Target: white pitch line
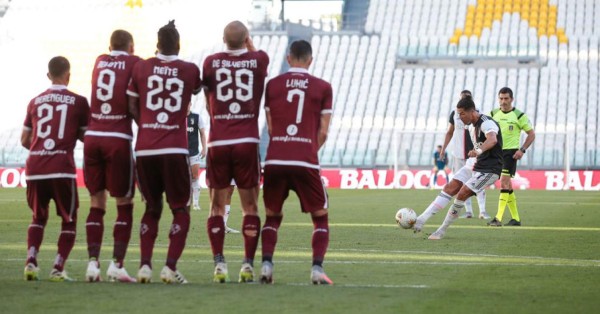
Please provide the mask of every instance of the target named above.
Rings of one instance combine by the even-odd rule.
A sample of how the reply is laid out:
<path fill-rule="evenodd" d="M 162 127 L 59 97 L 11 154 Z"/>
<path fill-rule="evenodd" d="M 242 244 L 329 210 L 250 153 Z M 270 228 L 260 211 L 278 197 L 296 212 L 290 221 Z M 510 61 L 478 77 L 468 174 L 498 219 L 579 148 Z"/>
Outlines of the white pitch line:
<path fill-rule="evenodd" d="M 387 285 L 365 284 L 335 284 L 335 283 L 331 286 L 335 287 L 352 288 L 384 288 L 399 289 L 403 288 L 420 289 L 425 289 L 430 287 L 426 285 Z M 315 286 L 311 283 L 287 283 L 284 285 L 291 286 Z"/>

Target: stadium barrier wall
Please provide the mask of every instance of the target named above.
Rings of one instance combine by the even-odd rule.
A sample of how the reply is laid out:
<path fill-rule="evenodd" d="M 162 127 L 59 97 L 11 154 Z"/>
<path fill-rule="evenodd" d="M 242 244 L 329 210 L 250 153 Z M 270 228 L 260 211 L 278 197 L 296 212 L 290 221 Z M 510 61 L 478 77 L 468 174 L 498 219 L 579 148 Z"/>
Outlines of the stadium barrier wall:
<path fill-rule="evenodd" d="M 427 189 L 430 181 L 431 170 L 402 170 L 398 171 L 395 185 L 393 170 L 332 169 L 323 169 L 321 174 L 323 181 L 328 188 L 353 189 L 391 189 L 395 188 L 402 189 Z M 580 191 L 600 191 L 600 171 L 570 171 L 566 181 L 564 171 L 525 170 L 518 171 L 512 185 L 516 189 L 528 190 L 564 190 L 567 182 L 570 189 Z M 26 187 L 24 168 L 0 168 L 0 188 Z M 77 183 L 79 187 L 85 187 L 82 169 L 77 169 Z M 205 179 L 205 169 L 200 169 L 200 176 L 201 187 L 206 188 Z M 444 177 L 439 175 L 437 188 L 446 183 Z M 499 189 L 499 180 L 494 187 Z"/>

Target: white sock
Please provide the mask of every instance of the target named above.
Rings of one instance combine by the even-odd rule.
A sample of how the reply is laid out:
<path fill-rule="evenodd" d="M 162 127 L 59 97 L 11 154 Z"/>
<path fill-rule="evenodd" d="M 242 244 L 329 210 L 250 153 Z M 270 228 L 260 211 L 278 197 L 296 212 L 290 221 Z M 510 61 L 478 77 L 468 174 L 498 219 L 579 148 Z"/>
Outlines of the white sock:
<path fill-rule="evenodd" d="M 230 205 L 225 205 L 225 214 L 223 216 L 224 222 L 226 226 L 227 224 L 228 219 L 230 212 Z"/>
<path fill-rule="evenodd" d="M 463 209 L 465 206 L 465 201 L 460 201 L 462 200 L 455 199 L 453 206 L 449 209 L 447 214 L 441 227 L 440 228 L 444 231 L 457 219 L 460 213 Z"/>
<path fill-rule="evenodd" d="M 199 180 L 197 177 L 196 179 L 192 179 L 192 188 L 193 194 L 192 192 L 193 200 L 193 205 L 196 206 L 199 204 L 200 187 Z"/>
<path fill-rule="evenodd" d="M 452 198 L 453 197 L 442 191 L 427 208 L 417 219 L 421 221 L 425 222 L 438 212 L 440 211 L 438 210 L 445 208 Z"/>
<path fill-rule="evenodd" d="M 485 205 L 486 199 L 486 194 L 485 190 L 483 190 L 479 193 L 477 193 L 477 198 L 479 206 L 479 212 L 481 213 L 485 213 L 486 211 L 486 203 Z"/>
<path fill-rule="evenodd" d="M 466 213 L 468 213 L 473 214 L 473 210 L 471 198 L 468 198 L 465 202 Z"/>

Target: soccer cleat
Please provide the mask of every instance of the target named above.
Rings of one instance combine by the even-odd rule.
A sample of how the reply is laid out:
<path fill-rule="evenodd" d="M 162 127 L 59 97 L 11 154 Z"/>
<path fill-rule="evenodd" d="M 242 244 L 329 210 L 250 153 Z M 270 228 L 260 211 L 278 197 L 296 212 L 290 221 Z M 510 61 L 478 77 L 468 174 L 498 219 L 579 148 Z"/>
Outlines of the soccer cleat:
<path fill-rule="evenodd" d="M 239 274 L 239 282 L 242 283 L 250 283 L 254 281 L 254 278 L 253 267 L 251 264 L 247 263 L 243 263 Z"/>
<path fill-rule="evenodd" d="M 326 275 L 322 267 L 320 266 L 316 266 L 316 265 L 312 267 L 311 274 L 311 280 L 314 285 L 333 285 L 333 283 L 331 279 Z"/>
<path fill-rule="evenodd" d="M 26 281 L 30 281 L 39 280 L 39 268 L 32 263 L 28 263 L 25 267 L 24 272 L 24 278 Z"/>
<path fill-rule="evenodd" d="M 263 284 L 272 284 L 273 282 L 273 275 L 272 277 L 273 269 L 273 265 L 271 262 L 265 261 L 262 264 L 260 282 Z"/>
<path fill-rule="evenodd" d="M 139 270 L 137 276 L 137 281 L 141 283 L 149 283 L 151 282 L 152 274 L 152 269 L 147 265 L 143 265 Z"/>
<path fill-rule="evenodd" d="M 486 213 L 488 212 L 483 212 L 479 214 L 479 219 L 488 219 L 492 218 Z"/>
<path fill-rule="evenodd" d="M 228 270 L 227 269 L 227 264 L 223 262 L 220 262 L 216 264 L 214 272 L 213 281 L 219 283 L 224 283 L 229 282 Z"/>
<path fill-rule="evenodd" d="M 459 218 L 464 219 L 464 218 L 469 219 L 473 218 L 473 214 L 472 212 L 468 212 L 464 214 L 459 217 Z"/>
<path fill-rule="evenodd" d="M 422 219 L 417 218 L 416 222 L 413 225 L 413 227 L 414 233 L 418 233 L 422 231 L 423 226 L 425 222 L 426 221 L 420 220 Z"/>
<path fill-rule="evenodd" d="M 198 205 L 200 204 L 194 204 L 193 206 L 193 210 L 200 211 L 201 209 L 202 208 Z"/>
<path fill-rule="evenodd" d="M 89 260 L 88 266 L 86 272 L 86 281 L 91 282 L 97 282 L 101 281 L 100 272 L 101 274 L 98 261 L 94 260 L 90 261 Z"/>
<path fill-rule="evenodd" d="M 494 219 L 488 222 L 487 225 L 490 226 L 495 226 L 499 227 L 502 226 L 501 220 L 500 222 L 497 218 L 494 218 Z"/>
<path fill-rule="evenodd" d="M 225 232 L 228 233 L 235 234 L 239 234 L 240 232 L 240 231 L 233 229 L 227 226 L 225 226 Z"/>
<path fill-rule="evenodd" d="M 521 222 L 514 219 L 511 219 L 507 224 L 506 222 L 505 226 L 521 226 Z"/>
<path fill-rule="evenodd" d="M 134 283 L 138 281 L 135 278 L 130 276 L 124 267 L 118 268 L 116 264 L 112 261 L 111 260 L 109 267 L 107 271 L 107 276 L 109 281 L 111 282 L 115 282 Z"/>
<path fill-rule="evenodd" d="M 444 231 L 437 230 L 428 237 L 429 240 L 440 240 L 444 237 L 445 233 Z"/>
<path fill-rule="evenodd" d="M 53 269 L 50 274 L 50 276 L 49 280 L 53 282 L 71 282 L 75 281 L 74 279 L 69 277 L 66 272 L 67 271 L 60 271 L 56 269 Z"/>
<path fill-rule="evenodd" d="M 164 266 L 162 270 L 161 269 L 160 277 L 163 282 L 167 284 L 176 283 L 183 284 L 187 284 L 188 282 L 182 274 L 178 271 L 174 271 L 170 268 L 168 266 Z"/>

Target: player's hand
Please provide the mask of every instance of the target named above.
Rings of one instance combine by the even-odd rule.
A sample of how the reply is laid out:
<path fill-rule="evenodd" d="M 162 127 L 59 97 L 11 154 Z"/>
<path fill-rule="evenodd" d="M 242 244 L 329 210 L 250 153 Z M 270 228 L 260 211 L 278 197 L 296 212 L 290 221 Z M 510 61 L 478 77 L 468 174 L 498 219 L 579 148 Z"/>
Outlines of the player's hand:
<path fill-rule="evenodd" d="M 468 152 L 468 156 L 471 157 L 477 157 L 478 155 L 476 151 L 475 150 L 471 150 Z"/>
<path fill-rule="evenodd" d="M 523 157 L 523 153 L 519 150 L 518 149 L 514 155 L 513 154 L 513 159 L 518 160 L 519 160 Z"/>
<path fill-rule="evenodd" d="M 200 153 L 200 158 L 203 159 L 206 157 L 206 148 L 202 148 L 201 152 Z"/>
<path fill-rule="evenodd" d="M 440 152 L 440 158 L 439 156 L 440 161 L 444 161 L 445 159 L 445 152 L 446 151 L 442 150 Z"/>
<path fill-rule="evenodd" d="M 253 42 L 250 36 L 249 36 L 246 38 L 245 45 L 248 51 L 255 51 L 257 50 L 253 44 Z"/>

